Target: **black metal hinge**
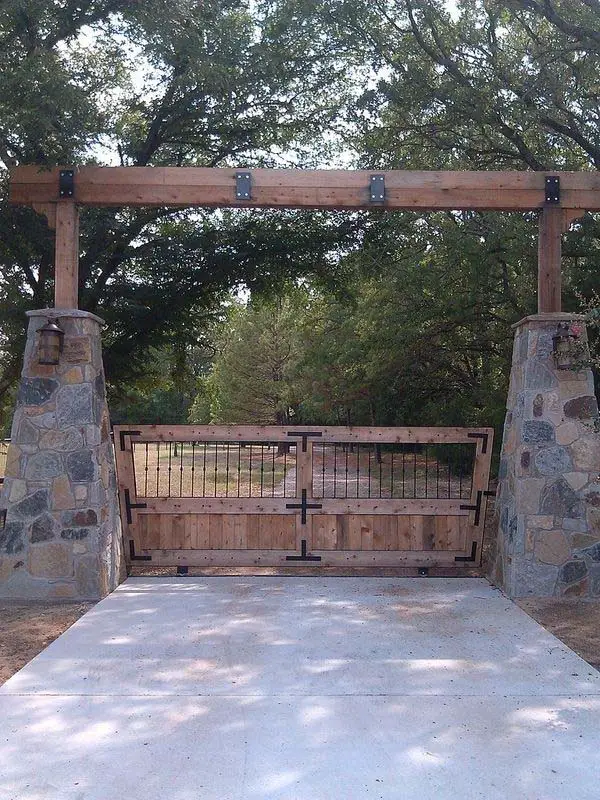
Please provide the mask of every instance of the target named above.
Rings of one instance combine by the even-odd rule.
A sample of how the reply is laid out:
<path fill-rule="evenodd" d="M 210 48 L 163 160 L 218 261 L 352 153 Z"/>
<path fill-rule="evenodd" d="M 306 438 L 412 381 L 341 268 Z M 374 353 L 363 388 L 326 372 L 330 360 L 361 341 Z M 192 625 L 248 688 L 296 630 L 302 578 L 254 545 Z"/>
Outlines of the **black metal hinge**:
<path fill-rule="evenodd" d="M 470 438 L 477 438 L 482 440 L 482 454 L 486 454 L 488 446 L 489 434 L 484 432 L 470 432 L 466 435 Z"/>
<path fill-rule="evenodd" d="M 321 561 L 321 556 L 307 555 L 307 543 L 304 538 L 301 542 L 301 555 L 289 556 L 285 557 L 287 561 L 292 561 L 296 562 L 305 561 Z"/>
<path fill-rule="evenodd" d="M 59 197 L 63 199 L 74 198 L 74 170 L 72 169 L 59 170 Z"/>
<path fill-rule="evenodd" d="M 153 557 L 149 556 L 139 556 L 135 554 L 135 546 L 134 542 L 131 538 L 129 541 L 130 559 L 132 561 L 151 561 Z"/>
<path fill-rule="evenodd" d="M 385 202 L 385 176 L 382 174 L 375 174 L 370 176 L 370 202 L 375 203 L 381 203 Z"/>
<path fill-rule="evenodd" d="M 7 509 L 3 509 L 1 510 L 0 511 L 0 530 L 5 528 L 6 522 L 7 513 Z"/>
<path fill-rule="evenodd" d="M 176 573 L 177 576 L 187 576 L 189 570 L 188 566 L 183 566 L 179 565 L 181 566 L 177 566 Z"/>
<path fill-rule="evenodd" d="M 124 491 L 125 505 L 127 523 L 132 525 L 132 520 L 131 509 L 136 509 L 138 508 L 143 509 L 147 508 L 147 503 L 131 503 L 130 495 L 130 491 L 127 487 Z"/>
<path fill-rule="evenodd" d="M 245 170 L 244 172 L 236 172 L 235 176 L 236 182 L 236 199 L 248 201 L 252 199 L 251 192 L 251 174 Z"/>
<path fill-rule="evenodd" d="M 308 431 L 290 431 L 286 433 L 290 437 L 302 438 L 302 452 L 307 452 L 307 443 L 308 437 L 322 437 L 322 432 Z"/>
<path fill-rule="evenodd" d="M 545 181 L 545 204 L 556 205 L 560 204 L 560 177 L 556 176 L 546 176 Z"/>
<path fill-rule="evenodd" d="M 290 503 L 286 504 L 286 509 L 301 509 L 301 524 L 305 525 L 307 521 L 307 515 L 306 513 L 307 509 L 321 509 L 323 504 L 313 503 L 307 503 L 307 490 L 303 488 L 302 493 L 302 498 L 301 503 Z"/>
<path fill-rule="evenodd" d="M 475 516 L 474 525 L 477 526 L 480 524 L 481 510 L 482 500 L 483 496 L 494 496 L 495 493 L 492 491 L 488 491 L 478 490 L 477 492 L 476 501 L 475 505 L 470 505 L 464 504 L 460 505 L 460 509 L 463 510 L 475 511 Z"/>
<path fill-rule="evenodd" d="M 456 562 L 475 562 L 477 555 L 477 541 L 472 541 L 471 556 L 456 556 L 455 559 Z"/>
<path fill-rule="evenodd" d="M 137 430 L 119 430 L 120 450 L 125 452 L 125 436 L 134 436 L 141 435 L 141 431 Z"/>

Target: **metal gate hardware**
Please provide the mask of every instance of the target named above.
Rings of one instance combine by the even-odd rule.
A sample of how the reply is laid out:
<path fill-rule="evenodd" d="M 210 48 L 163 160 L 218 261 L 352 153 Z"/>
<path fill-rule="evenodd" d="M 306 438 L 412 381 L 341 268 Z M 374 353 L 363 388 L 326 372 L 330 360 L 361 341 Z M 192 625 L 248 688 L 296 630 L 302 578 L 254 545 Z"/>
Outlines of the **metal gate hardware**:
<path fill-rule="evenodd" d="M 482 455 L 487 453 L 488 442 L 489 436 L 487 433 L 479 432 L 470 432 L 466 434 L 470 438 L 481 439 L 483 444 L 482 445 Z"/>
<path fill-rule="evenodd" d="M 74 170 L 72 169 L 59 170 L 59 198 L 74 198 Z"/>
<path fill-rule="evenodd" d="M 301 503 L 290 503 L 286 504 L 286 509 L 301 509 L 301 524 L 305 525 L 307 521 L 307 515 L 306 513 L 307 509 L 321 509 L 323 504 L 313 503 L 307 503 L 307 490 L 303 488 L 302 493 L 302 499 Z"/>
<path fill-rule="evenodd" d="M 244 200 L 248 201 L 252 199 L 251 192 L 251 174 L 248 172 L 236 172 L 235 176 L 236 182 L 236 200 Z"/>
<path fill-rule="evenodd" d="M 130 496 L 130 490 L 127 488 L 124 489 L 125 504 L 127 523 L 131 525 L 133 521 L 131 513 L 131 509 L 142 508 L 147 508 L 147 503 L 131 503 Z"/>
<path fill-rule="evenodd" d="M 308 437 L 322 437 L 322 432 L 304 431 L 291 431 L 286 433 L 290 437 L 295 437 L 302 438 L 302 452 L 307 452 L 307 441 Z"/>
<path fill-rule="evenodd" d="M 560 178 L 557 176 L 547 176 L 545 179 L 545 201 L 547 204 L 556 205 L 560 204 Z"/>
<path fill-rule="evenodd" d="M 382 174 L 377 174 L 375 175 L 371 175 L 370 180 L 370 202 L 375 203 L 381 203 L 385 201 L 385 176 Z"/>
<path fill-rule="evenodd" d="M 187 576 L 188 574 L 188 566 L 177 566 L 177 568 L 176 572 L 177 576 Z"/>
<path fill-rule="evenodd" d="M 307 555 L 307 543 L 304 538 L 301 542 L 301 555 L 291 556 L 287 556 L 286 559 L 288 561 L 321 561 L 321 556 Z"/>
<path fill-rule="evenodd" d="M 135 547 L 134 540 L 130 538 L 129 542 L 130 558 L 131 561 L 151 561 L 153 557 L 149 556 L 137 556 L 135 553 Z"/>
<path fill-rule="evenodd" d="M 125 436 L 136 436 L 141 434 L 141 431 L 137 430 L 122 430 L 119 432 L 120 446 L 120 450 L 125 452 Z"/>
<path fill-rule="evenodd" d="M 475 511 L 475 516 L 474 525 L 477 526 L 480 524 L 481 508 L 482 500 L 483 496 L 489 497 L 495 495 L 494 491 L 489 491 L 477 490 L 477 496 L 475 505 L 470 505 L 462 504 L 459 506 L 461 510 Z"/>
<path fill-rule="evenodd" d="M 418 570 L 418 575 L 421 576 L 429 576 L 429 567 L 419 567 Z"/>
<path fill-rule="evenodd" d="M 472 541 L 471 556 L 456 556 L 455 559 L 456 562 L 475 562 L 477 553 L 477 541 Z"/>

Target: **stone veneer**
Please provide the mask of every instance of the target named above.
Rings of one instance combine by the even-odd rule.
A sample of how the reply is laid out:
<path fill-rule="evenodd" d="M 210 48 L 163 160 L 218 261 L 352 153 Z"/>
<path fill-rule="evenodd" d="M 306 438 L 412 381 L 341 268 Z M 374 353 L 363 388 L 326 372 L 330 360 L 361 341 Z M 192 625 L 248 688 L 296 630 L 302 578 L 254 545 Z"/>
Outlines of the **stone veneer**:
<path fill-rule="evenodd" d="M 516 325 L 511 376 L 500 466 L 496 508 L 499 519 L 498 545 L 493 578 L 511 597 L 536 596 L 600 596 L 600 435 L 595 429 L 598 412 L 591 369 L 559 370 L 554 365 L 552 339 L 560 322 L 580 322 L 583 332 L 580 340 L 584 358 L 589 355 L 584 325 L 579 316 L 555 313 L 528 317 Z"/>
<path fill-rule="evenodd" d="M 13 422 L 0 508 L 6 509 L 4 527 L 0 529 L 0 597 L 98 599 L 112 591 L 125 576 L 114 462 L 105 389 L 100 336 L 102 320 L 90 313 L 74 310 L 47 309 L 29 312 L 29 327 L 22 375 Z M 64 345 L 58 366 L 38 365 L 38 331 L 49 318 L 56 318 L 65 332 Z"/>

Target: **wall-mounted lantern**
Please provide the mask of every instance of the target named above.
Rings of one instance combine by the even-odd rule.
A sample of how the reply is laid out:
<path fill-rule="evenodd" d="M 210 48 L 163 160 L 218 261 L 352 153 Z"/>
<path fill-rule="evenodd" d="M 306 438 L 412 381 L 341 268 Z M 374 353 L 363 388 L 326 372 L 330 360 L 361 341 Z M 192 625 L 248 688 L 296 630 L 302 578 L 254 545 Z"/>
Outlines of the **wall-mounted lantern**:
<path fill-rule="evenodd" d="M 46 324 L 39 331 L 38 354 L 38 363 L 45 365 L 57 365 L 63 348 L 64 332 L 56 319 L 49 319 Z"/>
<path fill-rule="evenodd" d="M 556 368 L 564 370 L 569 369 L 574 369 L 580 361 L 582 356 L 582 345 L 580 338 L 582 331 L 581 325 L 566 322 L 559 323 L 556 334 L 553 337 L 553 355 Z"/>

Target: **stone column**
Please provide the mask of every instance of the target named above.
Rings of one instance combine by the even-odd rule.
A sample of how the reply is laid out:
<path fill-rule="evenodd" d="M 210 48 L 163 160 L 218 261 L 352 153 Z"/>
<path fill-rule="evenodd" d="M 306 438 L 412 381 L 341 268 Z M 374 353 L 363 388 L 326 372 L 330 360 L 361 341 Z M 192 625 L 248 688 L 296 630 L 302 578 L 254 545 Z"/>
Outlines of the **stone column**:
<path fill-rule="evenodd" d="M 29 326 L 24 363 L 13 422 L 0 508 L 6 510 L 4 526 L 0 528 L 0 597 L 41 598 L 99 599 L 111 592 L 125 576 L 117 491 L 102 360 L 100 330 L 103 321 L 91 313 L 75 310 L 47 309 L 28 312 Z M 65 333 L 63 349 L 58 366 L 38 364 L 38 330 L 50 319 L 57 319 Z"/>
<path fill-rule="evenodd" d="M 553 355 L 553 338 L 560 322 L 582 329 L 578 341 L 581 361 L 589 357 L 585 327 L 581 317 L 564 313 L 551 313 L 528 317 L 516 325 L 511 376 L 499 474 L 497 509 L 499 517 L 499 538 L 493 579 L 512 597 L 535 596 L 599 596 L 600 589 L 600 433 L 596 432 L 598 413 L 591 370 L 581 366 L 571 369 L 557 369 Z"/>

